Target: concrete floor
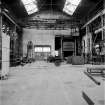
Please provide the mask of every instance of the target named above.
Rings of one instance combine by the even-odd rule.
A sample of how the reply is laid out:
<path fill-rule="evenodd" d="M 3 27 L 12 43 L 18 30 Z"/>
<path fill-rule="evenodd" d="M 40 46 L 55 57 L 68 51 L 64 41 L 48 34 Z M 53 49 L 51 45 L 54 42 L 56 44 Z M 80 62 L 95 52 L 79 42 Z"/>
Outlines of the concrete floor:
<path fill-rule="evenodd" d="M 50 63 L 42 62 L 36 62 L 34 63 L 25 65 L 24 67 L 19 66 L 17 67 L 10 68 L 9 79 L 0 81 L 0 105 L 88 105 L 82 96 L 82 91 L 84 91 L 87 89 L 91 89 L 98 88 L 96 91 L 98 90 L 102 92 L 99 93 L 98 91 L 98 95 L 102 98 L 99 100 L 103 101 L 100 103 L 96 105 L 104 105 L 104 84 L 103 86 L 104 80 L 101 86 L 97 86 L 91 79 L 86 76 L 83 72 L 86 68 L 86 66 L 79 65 L 77 66 L 66 64 L 63 63 L 60 67 L 55 67 L 55 65 Z M 94 93 L 91 95 L 95 95 L 95 91 Z M 96 101 L 98 102 L 98 98 Z M 100 89 L 101 87 L 101 91 Z"/>

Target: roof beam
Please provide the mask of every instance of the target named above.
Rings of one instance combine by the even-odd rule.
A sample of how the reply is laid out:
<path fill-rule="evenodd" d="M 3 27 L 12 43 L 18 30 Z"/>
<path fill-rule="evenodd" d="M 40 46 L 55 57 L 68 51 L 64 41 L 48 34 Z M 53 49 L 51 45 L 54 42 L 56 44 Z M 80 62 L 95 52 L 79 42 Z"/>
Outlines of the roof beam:
<path fill-rule="evenodd" d="M 8 15 L 3 11 L 2 14 L 8 18 L 12 23 L 18 27 L 20 26 Z"/>
<path fill-rule="evenodd" d="M 105 14 L 105 9 L 103 10 L 96 15 L 90 20 L 85 24 L 82 26 L 82 29 L 86 27 L 86 26 L 90 24 L 96 19 L 100 16 L 104 14 Z"/>

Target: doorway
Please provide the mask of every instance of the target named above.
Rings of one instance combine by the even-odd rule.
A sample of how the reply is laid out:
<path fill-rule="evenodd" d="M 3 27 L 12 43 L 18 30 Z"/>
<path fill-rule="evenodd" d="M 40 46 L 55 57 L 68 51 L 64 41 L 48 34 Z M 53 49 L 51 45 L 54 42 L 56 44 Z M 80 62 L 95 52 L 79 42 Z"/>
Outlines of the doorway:
<path fill-rule="evenodd" d="M 64 38 L 63 36 L 63 52 L 64 58 L 69 56 L 73 56 L 75 51 L 75 48 L 74 41 L 73 37 L 69 36 L 65 36 Z"/>
<path fill-rule="evenodd" d="M 59 57 L 63 58 L 62 51 L 62 36 L 60 34 L 59 36 L 55 36 L 55 48 L 56 56 L 61 56 Z"/>

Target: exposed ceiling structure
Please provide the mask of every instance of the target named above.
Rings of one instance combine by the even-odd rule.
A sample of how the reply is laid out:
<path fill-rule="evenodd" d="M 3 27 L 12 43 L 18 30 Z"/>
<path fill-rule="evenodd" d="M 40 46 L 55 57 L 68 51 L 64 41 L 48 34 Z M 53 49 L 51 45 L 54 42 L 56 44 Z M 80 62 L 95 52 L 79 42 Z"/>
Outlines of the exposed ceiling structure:
<path fill-rule="evenodd" d="M 34 13 L 46 10 L 54 11 L 58 11 L 63 12 L 70 16 L 71 18 L 71 16 L 74 17 L 78 17 L 76 18 L 80 19 L 88 13 L 86 12 L 88 12 L 97 5 L 98 1 L 99 2 L 103 0 L 2 0 L 3 3 L 9 6 L 15 15 L 20 18 L 25 17 Z"/>

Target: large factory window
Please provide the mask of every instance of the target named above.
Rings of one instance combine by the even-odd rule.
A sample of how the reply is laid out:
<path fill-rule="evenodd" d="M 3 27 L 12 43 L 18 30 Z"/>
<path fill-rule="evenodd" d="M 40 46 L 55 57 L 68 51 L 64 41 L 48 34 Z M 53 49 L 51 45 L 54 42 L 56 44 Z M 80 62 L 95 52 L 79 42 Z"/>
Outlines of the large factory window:
<path fill-rule="evenodd" d="M 35 45 L 34 51 L 35 55 L 35 59 L 38 60 L 47 60 L 47 59 L 51 52 L 51 46 L 47 45 L 37 45 L 36 47 Z"/>
<path fill-rule="evenodd" d="M 50 52 L 50 47 L 35 47 L 35 52 Z"/>

